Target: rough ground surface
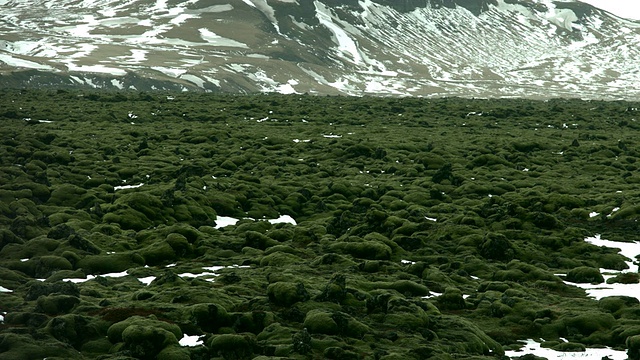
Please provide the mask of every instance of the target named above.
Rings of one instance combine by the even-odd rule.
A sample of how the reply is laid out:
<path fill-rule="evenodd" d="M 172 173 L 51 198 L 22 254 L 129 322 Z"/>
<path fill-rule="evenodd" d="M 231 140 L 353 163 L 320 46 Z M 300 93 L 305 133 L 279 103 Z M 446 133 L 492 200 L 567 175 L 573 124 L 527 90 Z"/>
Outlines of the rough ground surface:
<path fill-rule="evenodd" d="M 638 103 L 562 100 L 393 99 L 267 95 L 247 96 L 190 94 L 5 91 L 0 98 L 0 296 L 0 358 L 5 359 L 248 359 L 252 358 L 403 359 L 496 358 L 525 338 L 546 339 L 545 346 L 561 350 L 577 350 L 604 345 L 629 350 L 630 359 L 640 355 L 640 307 L 636 299 L 625 297 L 587 298 L 583 290 L 563 282 L 602 282 L 599 268 L 620 269 L 627 266 L 617 250 L 597 247 L 583 240 L 591 234 L 622 241 L 638 240 Z M 264 221 L 284 215 L 295 218 L 295 224 Z M 242 219 L 234 225 L 218 226 L 226 218 Z M 200 335 L 200 346 L 182 346 Z M 638 281 L 637 275 L 619 281 Z"/>

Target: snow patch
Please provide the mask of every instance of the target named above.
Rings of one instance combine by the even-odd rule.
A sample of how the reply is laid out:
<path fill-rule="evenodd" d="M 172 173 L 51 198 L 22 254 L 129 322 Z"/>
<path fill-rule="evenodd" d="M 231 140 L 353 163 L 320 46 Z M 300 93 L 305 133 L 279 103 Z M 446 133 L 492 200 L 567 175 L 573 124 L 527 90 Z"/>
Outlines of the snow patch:
<path fill-rule="evenodd" d="M 521 349 L 512 351 L 505 351 L 505 355 L 510 358 L 520 357 L 529 354 L 533 354 L 537 356 L 549 359 L 565 359 L 572 358 L 599 360 L 607 357 L 611 360 L 620 360 L 627 359 L 626 351 L 614 350 L 608 347 L 604 348 L 590 348 L 583 352 L 562 352 L 542 347 L 540 343 L 532 339 L 527 339 L 524 346 Z"/>
<path fill-rule="evenodd" d="M 139 183 L 141 184 L 133 185 L 128 185 L 116 186 L 114 187 L 114 191 L 125 189 L 131 189 L 138 188 L 144 185 L 144 183 Z"/>

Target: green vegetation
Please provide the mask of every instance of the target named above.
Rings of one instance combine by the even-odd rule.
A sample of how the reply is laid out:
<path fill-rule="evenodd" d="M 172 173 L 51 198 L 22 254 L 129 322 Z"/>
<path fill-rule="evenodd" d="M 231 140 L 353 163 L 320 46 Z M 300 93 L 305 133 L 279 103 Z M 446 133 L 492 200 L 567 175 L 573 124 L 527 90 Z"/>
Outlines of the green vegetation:
<path fill-rule="evenodd" d="M 546 347 L 574 351 L 597 345 L 629 350 L 630 358 L 640 358 L 640 306 L 638 300 L 621 296 L 592 300 L 582 290 L 562 282 L 604 283 L 598 268 L 624 269 L 626 260 L 615 251 L 583 242 L 584 237 L 598 233 L 611 240 L 637 240 L 638 218 L 639 104 L 555 99 L 550 101 L 506 100 L 318 97 L 302 95 L 147 94 L 19 90 L 2 92 L 0 111 L 0 285 L 13 292 L 0 292 L 0 357 L 8 359 L 43 358 L 88 359 L 249 359 L 253 358 L 404 359 L 495 358 L 527 338 L 546 339 Z M 181 337 L 202 335 L 202 346 L 179 346 Z M 612 278 L 610 282 L 637 283 L 635 274 Z M 264 221 L 289 214 L 297 224 Z M 224 216 L 240 219 L 235 225 L 219 227 Z M 76 284 L 61 280 L 90 276 L 88 281 Z M 203 267 L 226 266 L 213 275 Z M 125 271 L 128 276 L 110 277 L 99 275 Z M 136 279 L 155 276 L 148 285 Z"/>

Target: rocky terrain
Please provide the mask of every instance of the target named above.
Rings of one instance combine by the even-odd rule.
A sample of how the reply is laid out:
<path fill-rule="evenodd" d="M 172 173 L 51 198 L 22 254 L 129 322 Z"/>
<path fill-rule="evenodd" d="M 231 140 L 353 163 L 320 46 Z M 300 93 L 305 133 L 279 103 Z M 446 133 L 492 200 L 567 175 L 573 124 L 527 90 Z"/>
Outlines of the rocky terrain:
<path fill-rule="evenodd" d="M 545 348 L 568 352 L 607 347 L 627 352 L 630 359 L 640 358 L 640 303 L 635 296 L 589 297 L 583 288 L 592 283 L 607 287 L 602 272 L 628 269 L 633 262 L 599 240 L 638 241 L 638 103 L 568 100 L 501 100 L 321 97 L 305 95 L 218 95 L 198 93 L 168 93 L 14 90 L 1 92 L 0 115 L 0 359 L 498 359 L 533 338 Z M 637 270 L 606 277 L 606 283 L 638 284 Z"/>
<path fill-rule="evenodd" d="M 519 97 L 533 98 L 576 97 L 586 99 L 637 99 L 640 74 L 640 23 L 623 19 L 578 1 L 524 0 L 313 0 L 230 0 L 226 1 L 194 0 L 185 1 L 167 0 L 94 0 L 34 1 L 0 0 L 0 87 L 84 87 L 108 89 L 131 89 L 148 91 L 156 89 L 243 93 L 267 92 L 290 93 L 410 96 Z"/>

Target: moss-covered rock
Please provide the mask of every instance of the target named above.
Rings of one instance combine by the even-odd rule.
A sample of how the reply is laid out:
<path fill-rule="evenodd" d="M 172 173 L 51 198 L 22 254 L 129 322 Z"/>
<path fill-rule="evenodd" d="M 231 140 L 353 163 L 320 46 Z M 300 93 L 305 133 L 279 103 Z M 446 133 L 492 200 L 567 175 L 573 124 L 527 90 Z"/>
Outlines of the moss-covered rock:
<path fill-rule="evenodd" d="M 126 207 L 108 213 L 104 215 L 103 220 L 106 223 L 114 223 L 119 225 L 123 229 L 129 229 L 139 231 L 151 227 L 154 223 L 143 213 L 134 209 Z"/>
<path fill-rule="evenodd" d="M 191 253 L 192 249 L 191 245 L 188 240 L 184 235 L 177 233 L 172 233 L 167 236 L 165 240 L 172 249 L 176 257 L 184 257 Z"/>
<path fill-rule="evenodd" d="M 133 333 L 135 328 L 141 330 L 141 340 L 148 334 L 166 346 L 176 342 L 184 336 L 179 326 L 158 320 L 154 317 L 143 317 L 135 315 L 130 317 L 125 320 L 115 323 L 108 328 L 107 335 L 110 341 L 115 344 L 121 342 L 126 342 L 124 333 L 126 329 L 132 326 L 136 327 L 129 332 L 130 337 L 129 339 L 132 346 L 134 340 L 139 336 Z M 157 331 L 153 329 L 158 329 L 164 331 Z M 158 353 L 164 346 L 158 349 Z M 158 342 L 154 340 L 157 346 Z"/>
<path fill-rule="evenodd" d="M 581 266 L 570 270 L 566 276 L 567 280 L 572 282 L 579 283 L 600 283 L 604 282 L 604 278 L 600 272 L 599 269 L 585 266 Z"/>
<path fill-rule="evenodd" d="M 79 351 L 69 346 L 61 346 L 61 342 L 40 339 L 36 340 L 32 336 L 25 334 L 17 334 L 9 332 L 0 334 L 0 344 L 2 344 L 2 357 L 7 360 L 52 358 L 61 359 L 80 359 L 84 357 Z"/>
<path fill-rule="evenodd" d="M 358 258 L 376 260 L 387 260 L 391 258 L 392 250 L 387 244 L 376 241 L 369 241 L 363 240 L 359 241 L 354 239 L 354 240 L 347 242 L 338 242 L 331 245 L 331 250 L 333 251 L 351 255 Z"/>
<path fill-rule="evenodd" d="M 69 295 L 47 295 L 45 296 L 40 296 L 37 300 L 37 310 L 45 313 L 50 315 L 54 315 L 68 313 L 75 306 L 80 303 L 80 299 L 78 297 Z"/>
<path fill-rule="evenodd" d="M 606 297 L 602 297 L 598 302 L 599 309 L 600 308 L 611 313 L 615 313 L 622 309 L 626 307 L 632 307 L 636 306 L 640 304 L 640 300 L 634 297 L 624 296 L 610 296 Z"/>
<path fill-rule="evenodd" d="M 606 330 L 610 329 L 615 323 L 615 318 L 609 313 L 590 311 L 582 314 L 574 315 L 569 314 L 562 317 L 561 319 L 565 327 L 565 335 L 581 334 L 582 335 L 587 336 L 597 331 Z"/>
<path fill-rule="evenodd" d="M 174 261 L 178 256 L 174 249 L 168 242 L 164 241 L 159 241 L 140 250 L 139 253 L 144 259 L 146 265 L 152 266 Z"/>
<path fill-rule="evenodd" d="M 125 253 L 120 253 L 104 255 L 88 255 L 78 261 L 74 267 L 82 269 L 88 274 L 103 274 L 108 273 L 121 272 L 137 266 L 141 266 L 145 264 L 145 259 L 139 254 L 131 252 L 123 252 Z"/>
<path fill-rule="evenodd" d="M 54 294 L 57 295 L 68 295 L 76 298 L 80 296 L 80 290 L 76 284 L 69 282 L 60 282 L 50 283 L 33 280 L 26 284 L 26 291 L 25 300 L 29 301 L 38 299 L 42 296 L 46 296 Z"/>
<path fill-rule="evenodd" d="M 45 329 L 48 333 L 61 342 L 69 344 L 79 350 L 87 340 L 101 337 L 99 332 L 99 328 L 92 319 L 78 315 L 69 314 L 52 318 L 47 324 Z"/>
<path fill-rule="evenodd" d="M 136 324 L 131 324 L 125 328 L 121 334 L 124 344 L 123 348 L 129 351 L 134 357 L 141 359 L 156 359 L 158 354 L 170 345 L 178 345 L 178 340 L 173 332 L 167 330 L 161 327 L 140 325 Z"/>
<path fill-rule="evenodd" d="M 514 249 L 511 243 L 505 235 L 497 233 L 489 233 L 483 240 L 483 241 L 478 248 L 480 255 L 491 260 L 508 261 L 512 259 L 515 255 Z"/>
<path fill-rule="evenodd" d="M 188 311 L 190 320 L 192 322 L 206 332 L 216 332 L 219 328 L 231 325 L 231 318 L 224 307 L 217 304 L 210 304 L 202 303 L 191 306 Z"/>
<path fill-rule="evenodd" d="M 279 243 L 278 241 L 271 238 L 265 235 L 255 231 L 248 231 L 244 233 L 245 239 L 245 246 L 257 248 L 263 250 L 272 246 L 278 245 Z"/>
<path fill-rule="evenodd" d="M 52 189 L 48 203 L 54 205 L 64 207 L 75 207 L 81 197 L 86 194 L 87 190 L 75 185 L 71 184 L 62 184 L 51 188 Z"/>
<path fill-rule="evenodd" d="M 633 335 L 635 336 L 631 336 L 626 339 L 625 344 L 627 348 L 627 353 L 628 359 L 632 360 L 636 360 L 640 359 L 640 335 Z"/>
<path fill-rule="evenodd" d="M 267 290 L 267 295 L 270 301 L 279 306 L 290 306 L 298 302 L 305 301 L 311 298 L 303 283 L 297 283 L 282 281 L 268 285 Z"/>
<path fill-rule="evenodd" d="M 308 311 L 305 317 L 303 325 L 311 334 L 319 334 L 334 335 L 338 334 L 339 330 L 338 325 L 332 317 L 332 313 L 325 310 L 319 309 Z"/>
<path fill-rule="evenodd" d="M 66 258 L 58 256 L 51 255 L 47 256 L 42 256 L 36 259 L 35 270 L 34 276 L 38 278 L 46 278 L 50 276 L 54 273 L 58 271 L 65 270 L 69 270 L 73 269 L 73 265 Z"/>
<path fill-rule="evenodd" d="M 212 336 L 207 342 L 207 345 L 214 355 L 223 357 L 225 359 L 243 359 L 250 358 L 253 353 L 253 345 L 255 341 L 252 337 L 246 335 L 234 334 L 223 334 L 219 335 Z"/>
<path fill-rule="evenodd" d="M 439 309 L 448 310 L 460 310 L 466 308 L 466 303 L 460 290 L 456 288 L 448 287 L 442 295 L 438 297 L 437 303 Z"/>
<path fill-rule="evenodd" d="M 626 272 L 627 273 L 622 273 L 615 276 L 606 280 L 607 284 L 612 284 L 616 283 L 625 284 L 636 284 L 640 282 L 640 274 L 636 273 L 632 273 Z"/>
<path fill-rule="evenodd" d="M 192 359 L 190 352 L 186 349 L 178 345 L 170 345 L 165 347 L 157 354 L 156 359 L 159 360 L 188 360 Z"/>

